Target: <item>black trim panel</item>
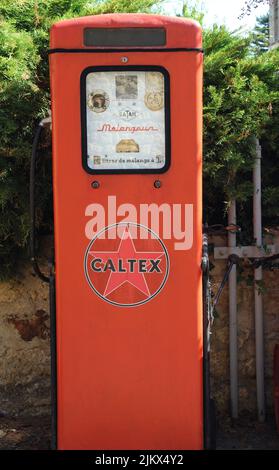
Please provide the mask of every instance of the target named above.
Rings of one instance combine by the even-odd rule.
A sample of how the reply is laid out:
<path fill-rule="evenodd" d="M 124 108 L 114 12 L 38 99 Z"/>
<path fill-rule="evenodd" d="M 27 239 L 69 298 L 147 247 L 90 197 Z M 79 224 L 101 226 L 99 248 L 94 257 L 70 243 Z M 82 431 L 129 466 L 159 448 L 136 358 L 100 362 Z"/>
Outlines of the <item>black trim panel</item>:
<path fill-rule="evenodd" d="M 56 295 L 55 276 L 52 272 L 50 275 L 49 293 L 50 315 L 50 331 L 51 335 L 50 338 L 51 360 L 51 450 L 57 450 L 57 347 L 56 340 L 57 342 L 56 331 Z"/>
<path fill-rule="evenodd" d="M 151 47 L 166 46 L 166 31 L 164 27 L 136 27 L 122 27 L 118 28 L 104 27 L 88 27 L 84 29 L 83 38 L 84 36 L 84 45 L 91 47 L 127 47 L 127 45 L 137 47 Z"/>
<path fill-rule="evenodd" d="M 171 146 L 170 111 L 170 80 L 168 71 L 164 67 L 148 65 L 144 66 L 95 66 L 87 67 L 81 74 L 80 80 L 81 102 L 81 125 L 82 147 L 82 166 L 85 171 L 90 174 L 159 174 L 164 173 L 169 169 L 171 160 Z M 86 78 L 89 73 L 99 71 L 127 71 L 156 71 L 160 72 L 164 75 L 165 85 L 165 156 L 166 158 L 164 167 L 159 169 L 134 169 L 97 170 L 88 167 L 87 160 L 87 124 L 86 101 Z"/>
<path fill-rule="evenodd" d="M 115 48 L 111 49 L 103 48 L 94 49 L 90 48 L 86 49 L 72 48 L 74 49 L 60 48 L 56 48 L 48 50 L 48 54 L 63 53 L 112 53 L 135 52 L 191 52 L 204 53 L 204 50 L 201 48 L 148 48 Z"/>

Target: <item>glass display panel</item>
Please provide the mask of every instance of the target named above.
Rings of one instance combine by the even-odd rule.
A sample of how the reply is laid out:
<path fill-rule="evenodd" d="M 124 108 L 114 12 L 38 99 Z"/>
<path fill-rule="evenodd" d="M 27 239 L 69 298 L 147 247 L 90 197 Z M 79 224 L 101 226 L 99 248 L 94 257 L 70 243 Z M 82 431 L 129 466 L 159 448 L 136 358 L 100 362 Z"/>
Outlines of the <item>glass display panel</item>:
<path fill-rule="evenodd" d="M 165 76 L 162 72 L 152 70 L 140 71 L 132 70 L 118 71 L 93 71 L 87 74 L 85 82 L 86 93 L 86 148 L 87 168 L 93 170 L 125 171 L 134 170 L 162 170 L 166 165 L 166 143 Z"/>

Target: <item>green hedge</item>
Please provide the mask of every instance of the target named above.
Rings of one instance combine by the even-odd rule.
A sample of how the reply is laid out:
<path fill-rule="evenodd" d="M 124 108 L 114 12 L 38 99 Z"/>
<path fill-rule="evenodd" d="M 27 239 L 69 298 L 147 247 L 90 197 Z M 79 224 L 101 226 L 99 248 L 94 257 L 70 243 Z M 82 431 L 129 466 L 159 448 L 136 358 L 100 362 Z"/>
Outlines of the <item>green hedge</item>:
<path fill-rule="evenodd" d="M 278 78 L 279 50 L 265 53 L 255 47 L 255 36 L 244 37 L 239 34 L 232 34 L 222 27 L 215 27 L 204 32 L 205 59 L 204 124 L 204 203 L 206 218 L 209 223 L 223 222 L 227 202 L 233 195 L 237 198 L 242 221 L 249 232 L 249 207 L 252 192 L 251 175 L 254 153 L 251 137 L 255 135 L 260 136 L 264 149 L 264 204 L 265 222 L 270 223 L 278 221 L 279 212 L 278 167 L 279 139 L 278 135 L 279 123 L 279 82 Z M 0 205 L 1 209 L 0 230 L 0 276 L 4 276 L 13 271 L 19 258 L 28 254 L 27 245 L 29 233 L 28 196 L 30 155 L 33 133 L 37 122 L 48 113 L 50 105 L 47 49 L 48 51 L 49 29 L 52 23 L 62 18 L 112 12 L 148 12 L 153 7 L 158 8 L 161 1 L 143 0 L 108 0 L 91 2 L 82 0 L 0 0 Z M 46 132 L 40 148 L 41 159 L 39 184 L 37 188 L 38 200 L 38 231 L 47 233 L 51 231 L 52 208 L 51 199 L 51 154 L 50 137 Z"/>

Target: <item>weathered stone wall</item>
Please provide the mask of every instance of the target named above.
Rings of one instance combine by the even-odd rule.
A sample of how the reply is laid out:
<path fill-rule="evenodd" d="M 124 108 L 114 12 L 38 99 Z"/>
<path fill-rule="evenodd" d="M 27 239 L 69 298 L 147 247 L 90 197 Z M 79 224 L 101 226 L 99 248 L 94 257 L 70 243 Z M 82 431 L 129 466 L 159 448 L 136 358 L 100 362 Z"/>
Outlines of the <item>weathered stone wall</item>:
<path fill-rule="evenodd" d="M 23 267 L 14 280 L 0 283 L 0 393 L 1 398 L 0 412 L 15 415 L 38 415 L 48 413 L 50 409 L 50 366 L 48 286 L 33 275 L 30 265 Z M 255 349 L 254 312 L 254 291 L 248 280 L 253 274 L 253 270 L 247 266 L 242 275 L 245 279 L 238 284 L 239 380 L 239 401 L 240 411 L 248 410 L 256 413 Z M 229 413 L 229 339 L 228 316 L 228 291 L 227 286 L 222 295 L 218 309 L 218 316 L 215 320 L 212 338 L 212 351 L 211 356 L 213 392 L 216 399 L 218 412 L 224 414 Z M 265 289 L 264 298 L 266 389 L 268 408 L 273 409 L 273 387 L 272 382 L 274 345 L 279 342 L 279 270 L 272 272 L 264 270 Z M 211 272 L 213 285 L 215 291 L 222 278 L 226 265 L 226 261 L 217 261 L 212 258 L 214 266 Z M 217 246 L 226 246 L 226 240 L 215 236 L 211 241 Z M 273 240 L 279 247 L 279 236 Z"/>
<path fill-rule="evenodd" d="M 48 301 L 48 286 L 33 275 L 31 267 L 27 267 L 18 274 L 17 278 L 10 281 L 0 283 L 0 394 L 1 398 L 0 407 L 0 413 L 19 415 L 37 415 L 49 412 L 50 400 L 49 394 L 50 384 L 49 312 Z"/>

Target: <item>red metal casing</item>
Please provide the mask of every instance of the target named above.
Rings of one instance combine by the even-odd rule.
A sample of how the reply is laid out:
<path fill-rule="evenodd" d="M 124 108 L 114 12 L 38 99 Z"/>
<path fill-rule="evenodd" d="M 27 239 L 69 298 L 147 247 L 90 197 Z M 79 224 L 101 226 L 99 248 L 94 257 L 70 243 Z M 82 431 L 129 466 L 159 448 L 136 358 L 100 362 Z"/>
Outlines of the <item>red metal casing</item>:
<path fill-rule="evenodd" d="M 203 354 L 201 258 L 202 210 L 202 55 L 198 50 L 201 46 L 201 30 L 196 21 L 152 15 L 113 14 L 62 21 L 52 26 L 50 66 L 53 131 L 53 168 L 56 275 L 58 449 L 203 449 Z M 83 31 L 85 27 L 105 28 L 141 27 L 166 28 L 167 44 L 157 49 L 145 47 L 135 52 L 123 47 L 130 66 L 162 66 L 168 71 L 170 79 L 171 164 L 169 170 L 159 175 L 149 174 L 118 174 L 90 175 L 82 168 L 81 145 L 81 101 L 80 79 L 83 71 L 91 66 L 126 66 L 121 61 L 124 52 L 92 51 L 83 44 Z M 108 195 L 116 195 L 118 203 L 149 204 L 194 204 L 193 243 L 191 249 L 180 251 L 174 250 L 174 240 L 164 240 L 170 259 L 169 277 L 162 291 L 149 302 L 132 308 L 116 306 L 104 301 L 90 289 L 84 273 L 84 258 L 89 242 L 85 235 L 85 226 L 88 221 L 85 210 L 89 204 L 96 202 L 106 207 Z M 91 186 L 92 180 L 98 180 L 100 187 L 95 191 Z M 163 184 L 159 190 L 154 187 L 156 178 Z"/>

